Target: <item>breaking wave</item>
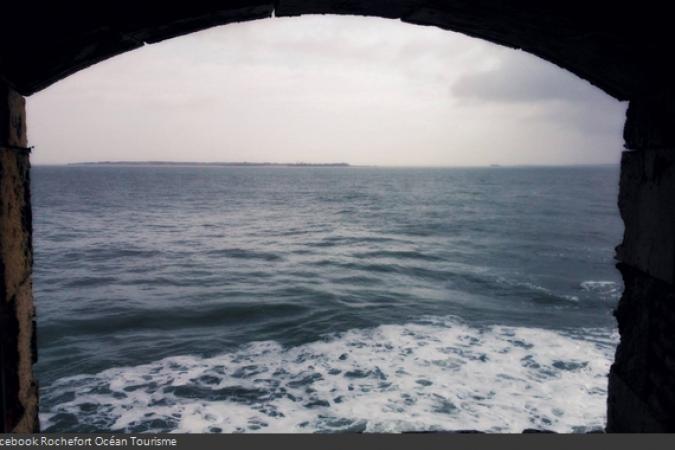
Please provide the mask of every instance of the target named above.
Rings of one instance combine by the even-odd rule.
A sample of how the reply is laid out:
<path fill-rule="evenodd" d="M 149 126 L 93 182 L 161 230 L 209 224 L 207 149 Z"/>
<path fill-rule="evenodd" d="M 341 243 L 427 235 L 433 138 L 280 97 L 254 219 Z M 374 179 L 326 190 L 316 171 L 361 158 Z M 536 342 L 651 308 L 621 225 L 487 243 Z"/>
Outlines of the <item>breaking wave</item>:
<path fill-rule="evenodd" d="M 386 325 L 331 334 L 316 342 L 285 348 L 273 341 L 250 342 L 235 351 L 212 357 L 177 356 L 134 367 L 112 368 L 99 373 L 62 378 L 43 389 L 42 429 L 49 429 L 176 432 L 391 432 L 471 429 L 492 432 L 520 432 L 528 427 L 563 432 L 582 432 L 605 427 L 607 375 L 618 336 L 602 329 L 582 330 L 587 336 L 543 329 L 501 326 L 473 327 L 452 316 L 399 325 Z"/>

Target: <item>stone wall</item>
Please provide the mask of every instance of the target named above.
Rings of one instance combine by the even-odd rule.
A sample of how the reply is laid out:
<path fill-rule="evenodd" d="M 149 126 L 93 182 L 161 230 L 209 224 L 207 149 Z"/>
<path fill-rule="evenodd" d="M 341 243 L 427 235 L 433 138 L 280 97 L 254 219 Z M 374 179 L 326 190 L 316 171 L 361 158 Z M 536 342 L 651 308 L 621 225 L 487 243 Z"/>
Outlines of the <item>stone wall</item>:
<path fill-rule="evenodd" d="M 0 83 L 0 406 L 3 420 L 0 424 L 0 432 L 30 432 L 38 429 L 38 409 L 37 386 L 32 374 L 32 365 L 36 360 L 35 329 L 32 290 L 32 225 L 30 195 L 30 171 L 29 152 L 23 149 L 27 144 L 24 98 Z"/>
<path fill-rule="evenodd" d="M 631 101 L 628 112 L 624 135 L 628 151 L 622 154 L 619 207 L 625 226 L 624 240 L 617 248 L 618 267 L 624 279 L 625 290 L 615 312 L 621 339 L 610 374 L 607 431 L 636 432 L 675 432 L 675 100 L 665 91 L 661 96 Z"/>

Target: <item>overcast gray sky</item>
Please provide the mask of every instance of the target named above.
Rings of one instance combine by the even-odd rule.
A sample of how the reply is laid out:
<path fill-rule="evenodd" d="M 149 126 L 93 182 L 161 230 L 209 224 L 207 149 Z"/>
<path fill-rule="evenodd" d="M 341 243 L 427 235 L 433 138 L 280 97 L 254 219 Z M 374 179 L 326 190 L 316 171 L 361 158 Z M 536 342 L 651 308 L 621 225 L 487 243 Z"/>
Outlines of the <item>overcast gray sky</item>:
<path fill-rule="evenodd" d="M 436 28 L 415 26 L 392 20 L 360 17 L 305 16 L 296 18 L 277 18 L 223 26 L 151 45 L 117 56 L 61 81 L 28 99 L 29 139 L 36 149 L 31 160 L 36 164 L 56 164 L 84 161 L 119 160 L 322 162 L 385 165 L 580 164 L 618 162 L 622 146 L 621 130 L 627 106 L 573 75 L 528 54 Z"/>

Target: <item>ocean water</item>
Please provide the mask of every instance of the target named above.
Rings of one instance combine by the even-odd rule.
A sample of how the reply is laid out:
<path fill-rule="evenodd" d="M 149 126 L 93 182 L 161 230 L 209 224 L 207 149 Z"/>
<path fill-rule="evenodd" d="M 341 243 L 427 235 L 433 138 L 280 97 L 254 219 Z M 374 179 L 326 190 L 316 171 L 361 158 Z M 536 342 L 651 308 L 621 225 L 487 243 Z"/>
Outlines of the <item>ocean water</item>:
<path fill-rule="evenodd" d="M 525 427 L 578 433 L 604 427 L 607 375 L 618 338 L 612 313 L 623 287 L 613 261 L 613 247 L 621 241 L 622 225 L 616 208 L 618 167 L 412 169 L 406 168 L 35 166 L 32 175 L 35 259 L 34 284 L 37 309 L 42 428 L 46 431 L 309 432 L 389 432 L 472 429 L 493 432 L 521 432 Z"/>

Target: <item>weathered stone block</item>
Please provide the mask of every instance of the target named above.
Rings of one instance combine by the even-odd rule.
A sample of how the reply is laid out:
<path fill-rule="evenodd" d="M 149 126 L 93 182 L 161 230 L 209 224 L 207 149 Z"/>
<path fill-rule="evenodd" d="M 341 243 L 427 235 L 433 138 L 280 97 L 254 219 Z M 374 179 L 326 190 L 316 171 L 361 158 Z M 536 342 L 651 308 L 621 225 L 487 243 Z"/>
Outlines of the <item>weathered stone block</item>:
<path fill-rule="evenodd" d="M 671 284 L 675 282 L 675 150 L 644 150 L 624 152 L 622 156 L 619 201 L 619 209 L 625 225 L 623 243 L 617 247 L 617 259 L 642 271 L 656 278 Z"/>
<path fill-rule="evenodd" d="M 625 290 L 615 312 L 622 340 L 617 349 L 615 360 L 610 372 L 608 395 L 608 417 L 607 430 L 611 432 L 675 432 L 675 379 L 672 366 L 675 355 L 675 287 L 624 264 L 618 266 L 623 276 Z"/>
<path fill-rule="evenodd" d="M 32 222 L 30 198 L 30 165 L 28 151 L 20 149 L 27 145 L 24 98 L 0 84 L 0 354 L 1 362 L 0 369 L 2 404 L 2 419 L 0 423 L 0 431 L 31 432 L 38 430 L 37 414 L 38 410 L 37 386 L 33 378 L 32 365 L 36 357 L 34 353 L 34 313 L 32 291 Z"/>

